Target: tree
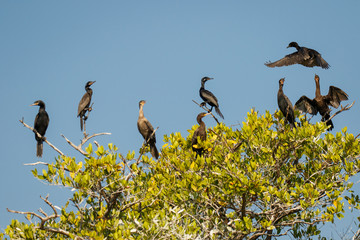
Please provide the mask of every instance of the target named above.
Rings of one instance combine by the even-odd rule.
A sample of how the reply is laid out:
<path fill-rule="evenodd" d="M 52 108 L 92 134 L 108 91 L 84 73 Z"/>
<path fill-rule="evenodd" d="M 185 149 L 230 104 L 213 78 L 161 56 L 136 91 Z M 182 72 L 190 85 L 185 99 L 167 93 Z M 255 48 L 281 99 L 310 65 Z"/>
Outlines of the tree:
<path fill-rule="evenodd" d="M 150 150 L 145 145 L 139 152 L 139 156 L 135 158 L 135 152 L 129 152 L 126 156 L 117 152 L 117 147 L 110 143 L 107 148 L 98 145 L 95 151 L 90 143 L 83 153 L 84 159 L 80 160 L 61 154 L 54 163 L 46 164 L 47 168 L 40 173 L 36 168 L 32 171 L 35 177 L 48 183 L 67 187 L 73 189 L 73 196 L 60 208 L 54 206 L 48 197 L 42 198 L 50 208 L 51 215 L 40 209 L 40 213 L 32 212 L 9 211 L 25 215 L 32 222 L 24 224 L 14 219 L 4 232 L 12 238 L 41 239 L 231 239 L 269 239 L 273 237 L 291 234 L 297 239 L 321 234 L 317 227 L 324 222 L 332 222 L 335 217 L 343 218 L 345 200 L 354 207 L 360 208 L 359 196 L 352 191 L 353 184 L 348 179 L 360 171 L 360 145 L 358 139 L 344 129 L 334 135 L 326 131 L 327 125 L 322 122 L 314 124 L 308 123 L 304 116 L 299 116 L 300 123 L 295 129 L 285 124 L 281 113 L 276 111 L 273 115 L 268 112 L 261 116 L 252 109 L 240 129 L 234 129 L 221 123 L 212 128 L 208 128 L 208 140 L 198 142 L 205 150 L 204 156 L 198 156 L 192 151 L 191 140 L 195 127 L 189 130 L 189 135 L 185 138 L 179 133 L 173 133 L 165 136 L 160 158 L 157 162 L 142 153 Z M 345 193 L 350 193 L 345 199 L 341 195 Z"/>

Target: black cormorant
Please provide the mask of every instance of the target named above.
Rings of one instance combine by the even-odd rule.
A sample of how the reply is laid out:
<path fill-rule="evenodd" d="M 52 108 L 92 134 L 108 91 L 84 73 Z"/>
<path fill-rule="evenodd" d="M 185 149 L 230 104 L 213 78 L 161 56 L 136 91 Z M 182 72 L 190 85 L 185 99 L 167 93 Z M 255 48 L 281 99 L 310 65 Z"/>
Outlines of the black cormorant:
<path fill-rule="evenodd" d="M 266 66 L 271 67 L 278 67 L 291 65 L 296 64 L 300 64 L 307 67 L 312 67 L 317 66 L 321 67 L 325 69 L 327 69 L 331 66 L 321 57 L 321 54 L 315 50 L 308 48 L 304 47 L 300 47 L 296 42 L 291 42 L 288 46 L 287 48 L 292 47 L 296 48 L 297 52 L 287 55 L 283 58 L 277 61 L 272 63 L 272 62 L 265 63 Z"/>
<path fill-rule="evenodd" d="M 200 96 L 204 101 L 205 102 L 201 103 L 201 106 L 205 105 L 205 103 L 208 103 L 211 107 L 210 111 L 212 111 L 212 110 L 214 106 L 217 113 L 220 117 L 224 119 L 224 117 L 219 108 L 218 100 L 217 99 L 212 92 L 209 91 L 204 88 L 205 86 L 205 82 L 214 78 L 204 77 L 201 80 L 201 87 L 199 91 L 200 95 Z"/>
<path fill-rule="evenodd" d="M 279 88 L 277 96 L 278 104 L 279 108 L 283 114 L 286 119 L 289 123 L 291 127 L 295 127 L 295 123 L 294 108 L 291 102 L 288 97 L 284 94 L 283 89 L 285 78 L 281 78 L 279 81 Z"/>
<path fill-rule="evenodd" d="M 43 146 L 44 136 L 46 132 L 47 128 L 49 124 L 49 117 L 46 111 L 45 110 L 45 104 L 43 101 L 39 100 L 37 100 L 31 105 L 29 106 L 39 106 L 39 110 L 38 113 L 35 118 L 34 124 L 34 128 L 42 137 L 43 138 L 39 138 L 35 132 L 35 138 L 37 142 L 37 157 L 42 157 L 43 150 Z"/>
<path fill-rule="evenodd" d="M 83 125 L 85 120 L 86 122 L 87 118 L 85 115 L 86 113 L 89 109 L 90 104 L 93 92 L 90 86 L 96 82 L 97 81 L 88 81 L 85 86 L 86 93 L 83 96 L 79 103 L 78 108 L 78 115 L 76 116 L 80 117 L 80 121 L 81 131 L 83 130 Z"/>
<path fill-rule="evenodd" d="M 144 116 L 143 110 L 143 106 L 146 102 L 145 100 L 141 100 L 139 103 L 139 115 L 137 123 L 137 126 L 139 131 L 145 140 L 147 142 L 145 143 L 150 145 L 150 151 L 153 157 L 157 159 L 159 158 L 159 154 L 155 144 L 156 144 L 156 138 L 155 134 L 154 129 L 151 124 Z"/>
<path fill-rule="evenodd" d="M 303 96 L 295 103 L 295 108 L 300 110 L 301 112 L 305 112 L 315 115 L 319 112 L 322 117 L 321 121 L 325 122 L 329 126 L 330 126 L 329 130 L 332 130 L 334 126 L 331 120 L 327 120 L 330 118 L 330 111 L 329 105 L 335 108 L 339 107 L 341 101 L 348 100 L 348 96 L 345 92 L 338 88 L 330 85 L 328 94 L 324 96 L 321 95 L 320 89 L 319 76 L 315 74 L 315 81 L 316 85 L 315 98 L 312 100 L 305 96 Z"/>
<path fill-rule="evenodd" d="M 196 155 L 202 156 L 204 149 L 201 147 L 196 146 L 196 147 L 193 145 L 197 145 L 198 141 L 198 137 L 202 140 L 200 141 L 205 141 L 207 136 L 206 133 L 206 128 L 205 124 L 202 120 L 203 117 L 210 114 L 211 113 L 207 113 L 203 112 L 203 113 L 198 114 L 197 119 L 199 126 L 194 132 L 191 143 L 192 148 L 195 153 L 196 151 Z"/>

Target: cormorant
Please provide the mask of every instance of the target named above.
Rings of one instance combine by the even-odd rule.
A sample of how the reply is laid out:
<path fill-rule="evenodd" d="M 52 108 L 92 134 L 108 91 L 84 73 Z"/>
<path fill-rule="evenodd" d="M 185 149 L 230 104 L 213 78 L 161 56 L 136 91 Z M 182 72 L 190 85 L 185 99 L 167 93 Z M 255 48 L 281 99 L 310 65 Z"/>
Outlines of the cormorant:
<path fill-rule="evenodd" d="M 315 98 L 312 100 L 305 96 L 303 96 L 295 103 L 295 108 L 300 110 L 302 112 L 306 112 L 315 115 L 319 112 L 322 117 L 321 121 L 326 122 L 327 125 L 330 126 L 329 130 L 332 130 L 334 126 L 331 120 L 327 120 L 330 118 L 330 111 L 329 105 L 335 108 L 339 107 L 341 101 L 348 100 L 348 96 L 345 92 L 338 88 L 330 85 L 328 94 L 324 96 L 321 95 L 320 90 L 319 76 L 315 74 L 315 81 L 316 85 Z"/>
<path fill-rule="evenodd" d="M 296 42 L 291 42 L 288 46 L 287 48 L 292 47 L 296 48 L 297 52 L 287 55 L 283 58 L 277 61 L 272 63 L 272 62 L 265 63 L 266 66 L 271 67 L 279 67 L 291 65 L 296 64 L 300 64 L 307 67 L 312 67 L 317 66 L 321 67 L 325 69 L 327 69 L 331 66 L 321 57 L 321 54 L 315 50 L 308 48 L 304 47 L 300 47 Z"/>
<path fill-rule="evenodd" d="M 139 103 L 139 117 L 137 122 L 137 126 L 139 131 L 145 140 L 147 142 L 145 143 L 150 145 L 150 151 L 153 157 L 155 157 L 157 159 L 159 158 L 159 154 L 155 144 L 156 144 L 156 139 L 154 129 L 151 124 L 144 116 L 143 110 L 143 106 L 146 102 L 145 100 L 141 100 Z"/>
<path fill-rule="evenodd" d="M 198 124 L 199 122 L 199 126 L 195 131 L 192 138 L 191 145 L 194 152 L 196 152 L 196 155 L 202 156 L 204 149 L 200 147 L 194 147 L 194 145 L 197 145 L 198 141 L 198 137 L 200 137 L 201 141 L 205 141 L 207 136 L 206 133 L 206 128 L 205 124 L 202 120 L 203 117 L 210 114 L 211 113 L 207 113 L 203 112 L 203 113 L 198 114 L 197 119 Z"/>
<path fill-rule="evenodd" d="M 204 106 L 207 102 L 211 107 L 210 111 L 212 111 L 212 110 L 214 106 L 217 113 L 220 117 L 224 119 L 224 117 L 219 108 L 218 100 L 217 99 L 212 92 L 209 91 L 204 88 L 205 86 L 205 82 L 214 78 L 204 77 L 201 80 L 201 87 L 199 91 L 200 95 L 200 97 L 205 101 L 199 105 Z"/>
<path fill-rule="evenodd" d="M 31 105 L 29 106 L 39 106 L 39 110 L 38 113 L 35 118 L 34 124 L 34 128 L 42 137 L 43 138 L 39 138 L 35 132 L 35 138 L 37 142 L 37 154 L 36 152 L 37 157 L 42 157 L 43 150 L 43 146 L 44 136 L 46 132 L 47 128 L 49 124 L 49 117 L 46 111 L 45 110 L 45 104 L 43 101 L 39 100 L 37 100 Z"/>
<path fill-rule="evenodd" d="M 76 116 L 80 117 L 80 121 L 81 131 L 83 130 L 83 125 L 87 118 L 85 115 L 86 113 L 89 109 L 90 104 L 93 92 L 90 86 L 96 82 L 97 81 L 88 81 L 85 86 L 86 93 L 83 96 L 79 103 L 78 108 L 78 115 Z"/>
<path fill-rule="evenodd" d="M 281 78 L 279 81 L 279 88 L 277 96 L 278 104 L 279 108 L 283 114 L 287 121 L 292 126 L 290 127 L 295 127 L 295 123 L 294 108 L 291 102 L 288 97 L 284 94 L 283 89 L 285 78 Z"/>

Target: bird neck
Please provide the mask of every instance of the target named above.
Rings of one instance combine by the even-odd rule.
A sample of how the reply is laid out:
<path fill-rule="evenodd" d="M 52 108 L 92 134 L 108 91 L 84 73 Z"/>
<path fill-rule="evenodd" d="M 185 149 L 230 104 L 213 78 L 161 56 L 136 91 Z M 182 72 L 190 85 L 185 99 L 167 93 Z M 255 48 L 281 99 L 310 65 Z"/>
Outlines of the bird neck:
<path fill-rule="evenodd" d="M 205 85 L 205 82 L 201 82 L 201 89 L 204 89 Z"/>
<path fill-rule="evenodd" d="M 283 85 L 281 84 L 279 84 L 279 92 L 283 92 Z"/>
<path fill-rule="evenodd" d="M 86 87 L 85 89 L 87 93 L 92 94 L 93 91 L 92 90 L 90 87 Z"/>
<path fill-rule="evenodd" d="M 139 118 L 143 118 L 144 116 L 143 109 L 143 105 L 141 105 L 139 109 Z"/>
<path fill-rule="evenodd" d="M 39 113 L 41 111 L 45 111 L 45 104 L 39 104 Z"/>
<path fill-rule="evenodd" d="M 316 85 L 315 97 L 320 97 L 321 95 L 320 89 L 320 85 L 319 81 L 315 81 Z"/>

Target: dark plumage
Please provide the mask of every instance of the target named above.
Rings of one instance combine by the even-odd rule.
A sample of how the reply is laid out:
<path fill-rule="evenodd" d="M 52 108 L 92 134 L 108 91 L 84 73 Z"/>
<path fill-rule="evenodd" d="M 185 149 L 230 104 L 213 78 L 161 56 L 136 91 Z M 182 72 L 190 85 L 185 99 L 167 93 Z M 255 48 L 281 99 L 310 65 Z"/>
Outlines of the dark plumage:
<path fill-rule="evenodd" d="M 277 96 L 278 104 L 279 108 L 283 114 L 287 121 L 292 126 L 290 127 L 295 127 L 295 123 L 294 108 L 291 102 L 288 97 L 284 94 L 283 89 L 285 78 L 281 78 L 279 81 L 279 88 Z"/>
<path fill-rule="evenodd" d="M 202 140 L 200 141 L 205 141 L 206 139 L 206 128 L 205 124 L 202 120 L 203 117 L 210 114 L 211 113 L 207 113 L 203 112 L 203 113 L 198 114 L 197 119 L 199 126 L 195 131 L 192 138 L 191 145 L 194 152 L 196 152 L 196 155 L 202 156 L 204 149 L 200 147 L 196 146 L 196 147 L 193 145 L 197 145 L 198 141 L 198 137 Z"/>
<path fill-rule="evenodd" d="M 300 64 L 307 67 L 312 67 L 317 66 L 321 67 L 325 69 L 327 69 L 331 66 L 321 57 L 321 54 L 315 50 L 308 48 L 304 47 L 300 47 L 296 42 L 291 42 L 288 46 L 287 48 L 292 47 L 296 48 L 298 50 L 297 51 L 291 54 L 287 55 L 283 58 L 277 61 L 272 63 L 272 62 L 265 63 L 266 66 L 271 67 L 279 67 L 291 65 L 296 64 Z"/>
<path fill-rule="evenodd" d="M 85 86 L 86 93 L 83 96 L 79 103 L 78 108 L 78 115 L 76 116 L 80 117 L 80 121 L 81 131 L 83 130 L 83 126 L 84 122 L 85 120 L 86 122 L 87 118 L 85 115 L 86 113 L 89 109 L 90 104 L 93 92 L 91 88 L 90 87 L 92 84 L 96 82 L 97 81 L 88 81 Z"/>
<path fill-rule="evenodd" d="M 207 81 L 212 79 L 214 78 L 204 77 L 201 80 L 201 87 L 199 91 L 200 95 L 204 102 L 200 104 L 202 105 L 201 106 L 205 105 L 207 102 L 211 107 L 210 111 L 212 111 L 213 107 L 215 107 L 215 110 L 220 117 L 224 119 L 224 117 L 219 108 L 218 100 L 217 99 L 212 92 L 209 91 L 204 88 L 206 80 Z"/>
<path fill-rule="evenodd" d="M 145 143 L 150 145 L 150 151 L 153 157 L 155 157 L 157 159 L 159 158 L 159 154 L 155 144 L 156 144 L 156 137 L 154 131 L 154 129 L 151 124 L 144 116 L 143 110 L 143 106 L 146 102 L 145 100 L 141 100 L 139 103 L 139 117 L 137 122 L 137 126 L 139 131 L 145 140 L 147 142 Z"/>
<path fill-rule="evenodd" d="M 43 138 L 39 138 L 35 132 L 35 138 L 37 142 L 37 154 L 36 152 L 37 157 L 42 157 L 43 150 L 43 146 L 44 136 L 46 132 L 47 128 L 49 124 L 49 117 L 46 111 L 45 110 L 45 104 L 43 101 L 39 100 L 37 100 L 31 105 L 29 106 L 39 106 L 39 110 L 38 113 L 35 118 L 34 124 L 34 128 L 42 137 Z"/>
<path fill-rule="evenodd" d="M 348 100 L 348 96 L 345 92 L 338 88 L 330 85 L 328 94 L 324 96 L 321 95 L 320 89 L 319 76 L 315 74 L 315 81 L 316 85 L 315 98 L 312 100 L 305 96 L 303 96 L 295 103 L 295 108 L 300 110 L 300 111 L 309 113 L 315 116 L 319 112 L 322 117 L 321 121 L 325 122 L 329 126 L 330 126 L 329 130 L 332 130 L 334 126 L 331 120 L 327 120 L 330 118 L 330 111 L 329 105 L 335 108 L 339 107 L 341 101 Z"/>

